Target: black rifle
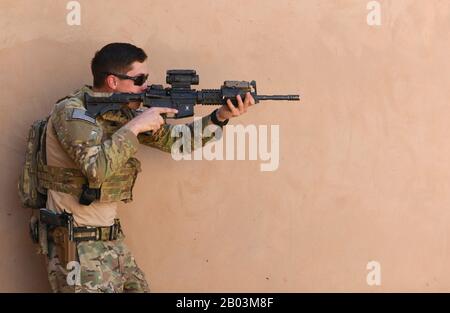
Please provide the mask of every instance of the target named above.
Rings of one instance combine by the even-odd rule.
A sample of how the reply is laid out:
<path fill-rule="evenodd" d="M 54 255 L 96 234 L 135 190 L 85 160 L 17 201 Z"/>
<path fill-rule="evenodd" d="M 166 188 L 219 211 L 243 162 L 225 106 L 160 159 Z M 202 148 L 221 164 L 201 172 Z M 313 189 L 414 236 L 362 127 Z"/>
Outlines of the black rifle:
<path fill-rule="evenodd" d="M 120 110 L 124 104 L 131 102 L 142 102 L 145 107 L 164 107 L 176 109 L 179 111 L 173 118 L 180 118 L 189 117 L 194 115 L 194 105 L 198 104 L 207 105 L 221 105 L 226 104 L 228 98 L 237 107 L 236 95 L 240 95 L 243 100 L 247 92 L 250 92 L 256 103 L 262 100 L 278 100 L 299 101 L 299 95 L 257 95 L 256 82 L 238 81 L 225 81 L 221 89 L 205 89 L 197 91 L 190 86 L 199 84 L 199 77 L 194 70 L 167 70 L 166 82 L 172 86 L 165 88 L 161 85 L 150 85 L 144 93 L 116 93 L 106 97 L 95 97 L 85 94 L 85 103 L 88 115 L 94 118 L 109 111 Z"/>

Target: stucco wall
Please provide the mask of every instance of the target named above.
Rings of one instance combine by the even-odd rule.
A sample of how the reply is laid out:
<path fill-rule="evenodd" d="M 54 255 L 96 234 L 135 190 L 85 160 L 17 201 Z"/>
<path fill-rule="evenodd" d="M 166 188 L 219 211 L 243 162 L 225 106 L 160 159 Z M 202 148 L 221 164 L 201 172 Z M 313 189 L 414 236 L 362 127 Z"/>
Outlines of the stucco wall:
<path fill-rule="evenodd" d="M 129 244 L 155 292 L 174 291 L 450 291 L 450 226 L 450 121 L 449 55 L 450 1 L 381 0 L 381 26 L 369 26 L 366 21 L 368 1 L 235 0 L 155 1 L 81 0 L 81 26 L 67 26 L 67 1 L 42 0 L 38 1 L 2 0 L 0 4 L 0 148 L 1 179 L 0 230 L 0 291 L 49 291 L 43 260 L 34 254 L 27 232 L 28 210 L 21 209 L 16 193 L 16 182 L 23 157 L 28 126 L 36 119 L 45 116 L 56 100 L 91 80 L 89 63 L 95 51 L 105 44 L 114 41 L 131 42 L 144 48 L 149 54 L 151 82 L 164 82 L 165 70 L 172 68 L 195 68 L 200 75 L 200 88 L 216 88 L 226 79 L 257 80 L 260 93 L 301 93 L 301 103 L 266 102 L 255 106 L 247 115 L 233 120 L 231 124 L 280 125 L 280 164 L 276 171 L 260 172 L 260 161 L 174 161 L 169 154 L 142 146 L 137 154 L 143 165 L 143 172 L 137 180 L 134 203 L 121 206 L 120 212 Z M 381 286 L 369 286 L 366 281 L 368 262 L 373 260 L 381 265 Z M 207 108 L 196 111 L 200 116 L 212 110 Z"/>

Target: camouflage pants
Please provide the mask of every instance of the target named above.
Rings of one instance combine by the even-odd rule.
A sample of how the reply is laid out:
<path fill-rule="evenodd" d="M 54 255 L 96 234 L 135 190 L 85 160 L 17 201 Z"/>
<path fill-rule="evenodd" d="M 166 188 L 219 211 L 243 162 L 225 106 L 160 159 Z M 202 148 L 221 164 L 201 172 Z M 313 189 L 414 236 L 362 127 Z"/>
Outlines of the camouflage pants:
<path fill-rule="evenodd" d="M 69 271 L 60 264 L 58 255 L 53 243 L 49 241 L 49 254 L 47 260 L 47 268 L 49 281 L 53 292 L 80 293 L 95 293 L 148 292 L 150 291 L 143 272 L 138 267 L 133 256 L 126 246 L 122 238 L 114 241 L 87 241 L 77 243 L 77 264 L 69 264 Z"/>

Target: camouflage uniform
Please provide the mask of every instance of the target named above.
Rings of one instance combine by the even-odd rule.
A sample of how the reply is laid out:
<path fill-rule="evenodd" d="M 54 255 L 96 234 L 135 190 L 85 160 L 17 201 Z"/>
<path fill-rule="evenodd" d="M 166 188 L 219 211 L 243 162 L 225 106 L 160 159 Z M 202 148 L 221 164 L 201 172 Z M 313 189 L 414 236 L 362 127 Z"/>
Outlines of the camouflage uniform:
<path fill-rule="evenodd" d="M 90 241 L 77 243 L 77 261 L 80 265 L 78 273 L 76 268 L 72 268 L 68 271 L 65 266 L 61 265 L 57 252 L 52 243 L 49 244 L 48 268 L 47 266 L 49 280 L 51 287 L 54 292 L 98 293 L 116 293 L 149 292 L 150 290 L 144 274 L 137 265 L 134 258 L 123 241 L 123 237 L 114 241 Z M 73 271 L 74 275 L 73 283 L 68 283 L 67 278 Z M 80 275 L 78 281 L 76 275 Z"/>
<path fill-rule="evenodd" d="M 93 93 L 90 87 L 86 86 L 56 104 L 50 115 L 50 123 L 62 148 L 74 163 L 76 170 L 81 170 L 81 174 L 65 174 L 62 184 L 58 182 L 59 176 L 47 178 L 48 189 L 71 194 L 75 197 L 80 194 L 79 178 L 85 179 L 91 188 L 101 188 L 101 197 L 97 202 L 132 201 L 131 193 L 137 174 L 140 170 L 140 162 L 132 156 L 137 152 L 139 143 L 168 152 L 177 138 L 171 136 L 172 129 L 177 126 L 165 124 L 157 131 L 153 133 L 140 134 L 136 137 L 129 129 L 122 127 L 137 114 L 125 106 L 120 112 L 109 112 L 94 119 L 87 115 L 83 101 L 85 92 L 103 97 L 104 93 Z M 136 264 L 135 260 L 123 241 L 123 235 L 116 241 L 84 241 L 76 243 L 76 260 L 80 265 L 80 281 L 72 287 L 67 284 L 67 275 L 69 271 L 65 269 L 65 264 L 60 264 L 58 253 L 54 242 L 49 242 L 48 265 L 49 281 L 54 292 L 148 292 L 149 288 L 143 273 Z M 209 125 L 213 124 L 209 115 L 202 118 L 200 133 Z M 202 146 L 215 137 L 214 133 L 202 139 Z M 134 176 L 121 173 L 125 169 L 133 170 Z M 186 125 L 194 135 L 194 122 Z M 195 149 L 193 139 L 190 146 Z"/>

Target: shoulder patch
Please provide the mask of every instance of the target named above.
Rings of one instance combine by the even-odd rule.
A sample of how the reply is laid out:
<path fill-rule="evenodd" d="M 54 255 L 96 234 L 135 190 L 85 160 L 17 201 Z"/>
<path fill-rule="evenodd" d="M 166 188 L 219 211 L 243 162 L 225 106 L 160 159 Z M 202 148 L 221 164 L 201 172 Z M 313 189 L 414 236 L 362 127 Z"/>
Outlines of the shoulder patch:
<path fill-rule="evenodd" d="M 71 115 L 71 119 L 77 119 L 86 121 L 93 124 L 96 124 L 96 120 L 93 118 L 87 115 L 86 114 L 86 110 L 75 108 L 74 108 Z"/>

